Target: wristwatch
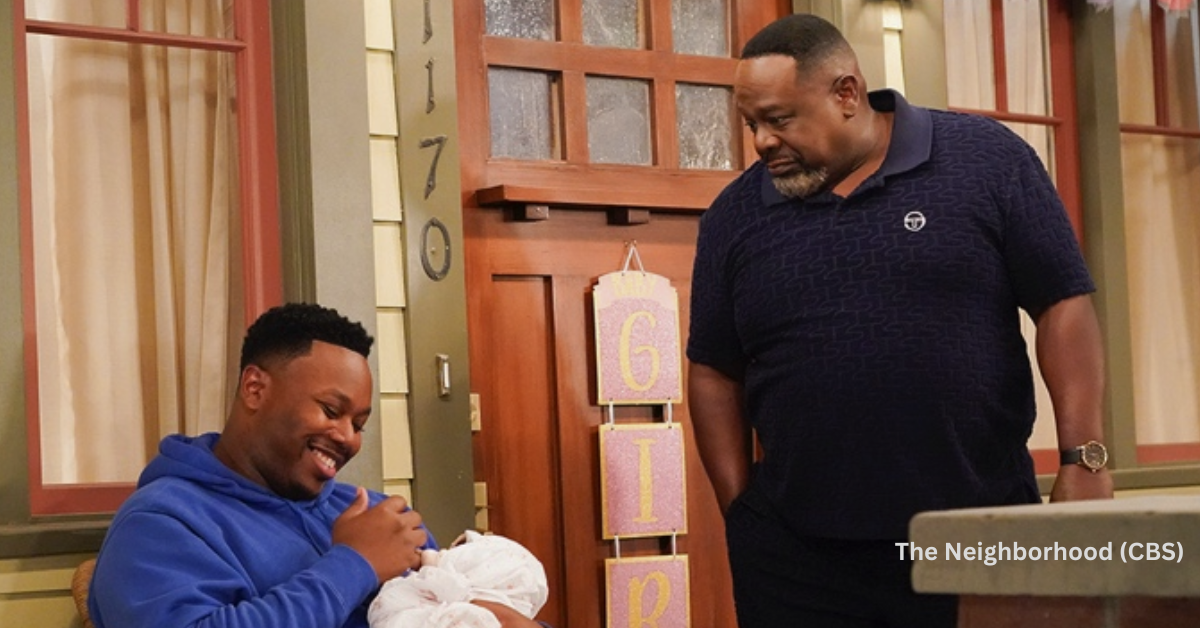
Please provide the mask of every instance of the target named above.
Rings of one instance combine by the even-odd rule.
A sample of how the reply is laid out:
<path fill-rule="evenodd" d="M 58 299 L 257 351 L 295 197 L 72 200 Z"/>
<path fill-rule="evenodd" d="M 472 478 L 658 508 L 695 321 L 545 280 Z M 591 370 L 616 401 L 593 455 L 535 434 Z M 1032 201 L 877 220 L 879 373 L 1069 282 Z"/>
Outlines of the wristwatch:
<path fill-rule="evenodd" d="M 1107 447 L 1096 440 L 1091 440 L 1072 449 L 1060 450 L 1060 461 L 1061 465 L 1077 464 L 1095 473 L 1106 466 L 1108 459 Z"/>

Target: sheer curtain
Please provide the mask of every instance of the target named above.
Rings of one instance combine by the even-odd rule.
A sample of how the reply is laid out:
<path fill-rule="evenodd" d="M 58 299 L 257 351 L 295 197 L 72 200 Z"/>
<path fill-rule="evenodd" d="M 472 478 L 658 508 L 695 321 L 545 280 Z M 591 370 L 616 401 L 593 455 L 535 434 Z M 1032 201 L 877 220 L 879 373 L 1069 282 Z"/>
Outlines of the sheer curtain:
<path fill-rule="evenodd" d="M 212 52 L 35 35 L 28 39 L 35 290 L 42 466 L 44 484 L 134 481 L 162 435 L 180 431 L 195 433 L 219 428 L 224 419 L 240 309 L 238 222 L 232 55 Z M 141 1 L 143 30 L 223 37 L 232 20 L 222 2 Z M 101 0 L 28 0 L 29 17 L 87 24 L 123 24 L 124 4 Z"/>
<path fill-rule="evenodd" d="M 993 110 L 996 104 L 992 58 L 991 8 L 989 0 L 945 0 L 943 12 L 946 48 L 948 100 L 951 106 L 981 110 Z"/>
<path fill-rule="evenodd" d="M 1200 274 L 1200 216 L 1195 199 L 1200 198 L 1200 139 L 1123 133 L 1121 143 L 1130 303 L 1137 437 L 1139 444 L 1200 442 Z M 1155 125 L 1154 75 L 1151 57 L 1150 0 L 1118 0 L 1113 4 L 1121 123 Z M 1168 13 L 1165 17 L 1169 125 L 1198 130 L 1197 61 L 1197 24 L 1195 15 Z"/>
<path fill-rule="evenodd" d="M 953 107 L 991 111 L 997 108 L 993 57 L 991 0 L 945 0 L 944 5 L 948 91 L 949 104 Z M 1007 80 L 1005 84 L 1009 111 L 1018 113 L 1046 115 L 1051 111 L 1047 75 L 1046 31 L 1044 2 L 1036 0 L 1005 0 L 1003 6 Z M 1021 321 L 1029 355 L 1034 368 L 1038 417 L 1029 445 L 1031 449 L 1053 449 L 1057 447 L 1052 404 L 1047 390 L 1038 370 L 1035 353 L 1036 327 L 1030 318 L 1022 312 Z M 1050 128 L 1042 125 L 1006 123 L 1009 127 L 1033 146 L 1049 171 L 1053 174 L 1052 138 Z"/>

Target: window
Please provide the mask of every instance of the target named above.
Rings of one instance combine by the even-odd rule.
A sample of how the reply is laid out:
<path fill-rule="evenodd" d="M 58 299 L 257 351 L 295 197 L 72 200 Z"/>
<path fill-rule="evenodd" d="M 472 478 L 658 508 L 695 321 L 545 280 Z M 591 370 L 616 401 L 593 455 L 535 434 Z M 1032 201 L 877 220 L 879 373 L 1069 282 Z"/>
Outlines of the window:
<path fill-rule="evenodd" d="M 1078 235 L 1082 233 L 1075 110 L 1072 36 L 1067 7 L 1057 2 L 1018 0 L 944 0 L 948 96 L 950 108 L 987 116 L 1003 122 L 1032 145 L 1051 174 Z M 1055 473 L 1059 466 L 1052 405 L 1046 386 L 1035 368 L 1038 415 L 1030 445 L 1038 473 Z M 1033 364 L 1036 329 L 1032 321 L 1022 314 L 1022 325 Z"/>
<path fill-rule="evenodd" d="M 1197 8 L 1184 12 L 1169 12 L 1151 0 L 1117 0 L 1113 5 L 1115 29 L 1125 217 L 1125 233 L 1129 291 L 1137 455 L 1140 464 L 1200 460 L 1200 300 L 1196 298 L 1200 277 L 1200 219 L 1195 200 L 1200 194 L 1200 103 L 1197 75 L 1200 70 L 1200 39 Z"/>
<path fill-rule="evenodd" d="M 754 157 L 752 147 L 744 138 L 732 99 L 732 80 L 739 46 L 788 3 L 699 0 L 663 2 L 632 0 L 529 1 L 487 0 L 475 6 L 459 5 L 459 36 L 478 37 L 483 46 L 459 46 L 459 67 L 483 69 L 482 82 L 470 70 L 460 72 L 464 174 L 478 173 L 478 186 L 495 192 L 483 200 L 536 201 L 588 205 L 602 192 L 608 204 L 653 208 L 705 208 L 725 184 Z"/>
<path fill-rule="evenodd" d="M 22 251 L 26 390 L 31 514 L 37 515 L 112 511 L 126 495 L 164 434 L 218 429 L 225 416 L 230 374 L 244 322 L 281 298 L 267 3 L 244 0 L 181 3 L 164 0 L 90 1 L 72 0 L 17 0 L 16 4 L 18 72 Z"/>

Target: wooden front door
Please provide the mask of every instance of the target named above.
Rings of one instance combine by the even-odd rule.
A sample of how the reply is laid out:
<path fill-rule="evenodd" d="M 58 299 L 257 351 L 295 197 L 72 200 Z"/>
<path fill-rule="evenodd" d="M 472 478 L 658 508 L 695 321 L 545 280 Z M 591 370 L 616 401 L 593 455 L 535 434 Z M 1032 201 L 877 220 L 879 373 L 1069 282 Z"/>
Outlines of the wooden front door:
<path fill-rule="evenodd" d="M 615 557 L 614 542 L 602 539 L 598 432 L 607 411 L 597 403 L 591 291 L 600 275 L 621 269 L 628 241 L 635 241 L 646 270 L 667 277 L 678 292 L 685 343 L 691 270 L 699 216 L 715 196 L 754 156 L 732 105 L 733 55 L 756 30 L 790 9 L 789 0 L 705 0 L 680 7 L 724 7 L 714 12 L 680 16 L 666 0 L 618 3 L 607 0 L 530 0 L 523 2 L 454 0 L 471 386 L 479 398 L 482 428 L 475 437 L 475 480 L 487 483 L 489 529 L 525 544 L 544 562 L 552 593 L 540 618 L 559 628 L 606 627 L 604 559 Z M 688 532 L 678 538 L 676 551 L 689 557 L 691 626 L 707 628 L 735 626 L 722 520 L 695 447 L 686 405 L 673 411 L 685 430 Z M 670 538 L 621 541 L 622 556 L 671 554 Z M 662 420 L 650 406 L 617 408 L 618 423 Z"/>
<path fill-rule="evenodd" d="M 472 388 L 481 396 L 482 426 L 476 441 L 476 476 L 488 486 L 489 528 L 524 543 L 544 562 L 553 594 L 541 618 L 558 627 L 603 627 L 605 595 L 603 560 L 614 555 L 613 542 L 601 540 L 598 428 L 606 419 L 606 410 L 596 403 L 591 291 L 599 275 L 619 269 L 625 253 L 624 240 L 635 239 L 647 269 L 667 277 L 677 287 L 686 313 L 697 219 L 694 215 L 655 216 L 650 223 L 634 227 L 608 227 L 604 212 L 555 212 L 549 221 L 534 223 L 506 222 L 501 210 L 473 209 L 468 229 L 471 261 L 468 271 Z M 677 551 L 690 557 L 693 626 L 734 626 L 722 522 L 699 459 L 693 446 L 688 450 L 688 533 L 678 538 Z M 669 540 L 641 539 L 621 542 L 622 556 L 670 554 Z M 618 407 L 617 422 L 662 420 L 649 407 Z M 684 424 L 686 443 L 693 443 L 685 410 L 674 416 Z"/>

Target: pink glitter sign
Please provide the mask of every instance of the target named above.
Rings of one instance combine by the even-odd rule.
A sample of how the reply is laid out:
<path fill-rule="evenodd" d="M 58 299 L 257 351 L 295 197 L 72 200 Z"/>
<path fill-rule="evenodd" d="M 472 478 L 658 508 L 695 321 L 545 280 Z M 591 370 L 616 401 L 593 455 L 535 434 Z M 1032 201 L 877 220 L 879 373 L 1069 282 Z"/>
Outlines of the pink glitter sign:
<path fill-rule="evenodd" d="M 603 538 L 663 536 L 686 533 L 686 497 L 683 427 L 676 423 L 650 424 L 601 425 L 600 430 L 600 446 Z"/>
<path fill-rule="evenodd" d="M 687 556 L 642 557 L 606 560 L 607 627 L 612 628 L 644 627 L 649 628 L 686 628 L 690 626 L 690 593 Z"/>
<path fill-rule="evenodd" d="M 601 276 L 593 292 L 594 297 L 598 403 L 624 405 L 677 403 L 682 401 L 682 377 L 678 294 L 665 277 L 642 271 L 619 271 Z"/>

